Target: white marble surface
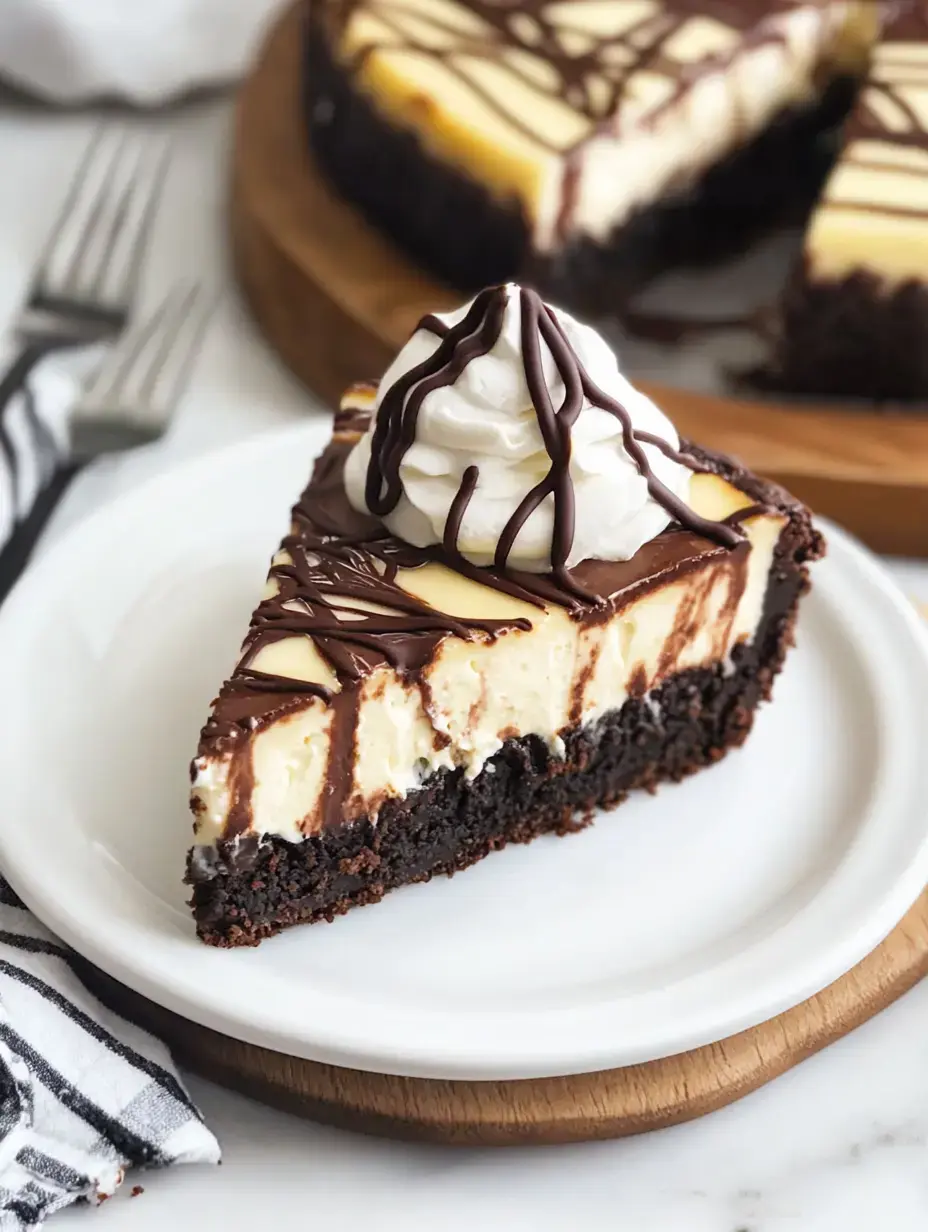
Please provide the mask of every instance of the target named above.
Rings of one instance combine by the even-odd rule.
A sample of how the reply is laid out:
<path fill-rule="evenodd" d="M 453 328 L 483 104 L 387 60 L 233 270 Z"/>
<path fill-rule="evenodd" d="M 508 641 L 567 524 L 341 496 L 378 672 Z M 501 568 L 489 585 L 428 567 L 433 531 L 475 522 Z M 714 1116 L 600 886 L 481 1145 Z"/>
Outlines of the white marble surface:
<path fill-rule="evenodd" d="M 698 1122 L 625 1142 L 497 1152 L 417 1147 L 366 1139 L 300 1122 L 192 1078 L 192 1090 L 223 1142 L 226 1163 L 219 1169 L 183 1169 L 131 1178 L 122 1193 L 96 1212 L 73 1210 L 56 1217 L 53 1227 L 148 1232 L 167 1228 L 245 1230 L 282 1227 L 502 1229 L 512 1232 L 564 1229 L 643 1232 L 924 1232 L 928 1222 L 928 987 L 926 983 L 861 1030 L 744 1101 Z M 153 300 L 177 277 L 198 269 L 222 289 L 220 308 L 184 406 L 167 440 L 127 458 L 98 465 L 79 480 L 58 517 L 53 534 L 114 494 L 181 457 L 319 411 L 261 343 L 231 286 L 226 260 L 223 209 L 230 114 L 227 104 L 214 102 L 155 122 L 175 129 L 176 148 L 144 292 Z M 35 111 L 0 111 L 0 154 L 5 189 L 0 195 L 0 319 L 10 315 L 26 283 L 29 267 L 92 122 L 86 117 L 51 118 Z M 908 589 L 928 600 L 928 565 L 892 565 Z M 130 1199 L 134 1179 L 146 1192 Z"/>

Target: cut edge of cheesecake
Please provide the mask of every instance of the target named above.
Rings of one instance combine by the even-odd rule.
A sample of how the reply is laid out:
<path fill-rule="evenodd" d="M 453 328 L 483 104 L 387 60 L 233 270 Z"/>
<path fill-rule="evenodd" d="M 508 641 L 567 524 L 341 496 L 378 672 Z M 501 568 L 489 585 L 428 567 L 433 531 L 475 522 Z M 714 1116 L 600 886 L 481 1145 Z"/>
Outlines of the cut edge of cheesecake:
<path fill-rule="evenodd" d="M 195 835 L 187 870 L 198 933 L 208 944 L 251 945 L 295 923 L 333 918 L 353 906 L 376 901 L 394 887 L 462 869 L 510 842 L 525 842 L 542 833 L 567 833 L 587 823 L 594 808 L 617 805 L 631 790 L 681 778 L 717 760 L 747 737 L 757 705 L 767 698 L 791 641 L 798 601 L 808 586 L 807 564 L 822 554 L 824 544 L 801 503 L 722 456 L 686 444 L 694 469 L 690 503 L 707 518 L 737 520 L 746 537 L 737 548 L 724 548 L 676 527 L 662 533 L 628 562 L 584 562 L 577 575 L 610 596 L 605 613 L 577 618 L 553 603 L 532 607 L 436 562 L 397 572 L 415 603 L 472 626 L 423 639 L 400 667 L 372 649 L 357 682 L 341 681 L 313 637 L 302 632 L 266 639 L 268 611 L 298 611 L 279 594 L 307 536 L 307 508 L 336 505 L 343 459 L 369 421 L 375 389 L 368 385 L 349 391 L 274 565 L 265 598 L 256 610 L 241 660 L 215 703 L 192 768 Z"/>

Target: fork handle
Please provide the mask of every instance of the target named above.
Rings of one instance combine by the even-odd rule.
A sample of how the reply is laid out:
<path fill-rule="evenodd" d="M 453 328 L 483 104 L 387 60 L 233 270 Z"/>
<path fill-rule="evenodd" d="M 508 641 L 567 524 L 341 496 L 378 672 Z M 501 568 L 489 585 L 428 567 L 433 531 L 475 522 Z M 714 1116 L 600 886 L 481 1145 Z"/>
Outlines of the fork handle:
<path fill-rule="evenodd" d="M 78 469 L 73 466 L 57 468 L 52 480 L 40 489 L 32 508 L 24 520 L 16 525 L 9 540 L 0 551 L 0 604 L 4 600 L 24 569 L 50 517 L 67 490 Z M 47 354 L 63 344 L 53 339 L 23 343 L 16 352 L 0 379 L 0 455 L 5 456 L 14 484 L 16 463 L 14 448 L 3 422 L 6 411 L 13 398 L 22 390 L 35 367 Z M 36 448 L 41 452 L 42 444 L 36 440 Z"/>
<path fill-rule="evenodd" d="M 37 363 L 51 350 L 56 349 L 54 342 L 50 339 L 23 341 L 14 354 L 0 380 L 0 414 L 5 409 L 12 396 L 19 390 Z"/>
<path fill-rule="evenodd" d="M 3 418 L 8 405 L 12 399 L 24 386 L 26 381 L 37 364 L 53 348 L 48 341 L 32 341 L 21 343 L 0 378 L 0 437 L 3 431 Z"/>
<path fill-rule="evenodd" d="M 57 470 L 51 481 L 40 492 L 29 514 L 16 528 L 11 537 L 0 551 L 0 605 L 4 601 L 26 568 L 47 524 L 82 468 L 75 464 L 69 464 Z"/>

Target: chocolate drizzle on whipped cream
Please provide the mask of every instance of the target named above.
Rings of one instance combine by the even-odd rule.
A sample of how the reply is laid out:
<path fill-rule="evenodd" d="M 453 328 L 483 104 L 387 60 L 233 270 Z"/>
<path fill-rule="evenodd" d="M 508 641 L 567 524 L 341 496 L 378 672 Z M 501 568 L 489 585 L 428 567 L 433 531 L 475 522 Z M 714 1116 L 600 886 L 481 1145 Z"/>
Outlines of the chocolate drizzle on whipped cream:
<path fill-rule="evenodd" d="M 558 588 L 577 601 L 600 604 L 604 601 L 578 585 L 567 566 L 573 542 L 576 519 L 574 490 L 571 475 L 571 433 L 585 403 L 615 417 L 621 425 L 624 447 L 647 484 L 649 495 L 682 527 L 731 549 L 743 538 L 733 526 L 708 520 L 694 511 L 655 476 L 642 445 L 647 442 L 680 461 L 686 461 L 665 441 L 651 433 L 636 433 L 629 411 L 595 384 L 570 344 L 555 314 L 534 290 L 520 288 L 521 350 L 527 386 L 550 464 L 547 474 L 528 492 L 509 519 L 497 543 L 494 559 L 496 574 L 505 574 L 515 541 L 534 511 L 551 495 L 554 503 L 553 533 L 550 553 L 551 571 Z M 383 394 L 373 437 L 364 495 L 369 509 L 381 518 L 394 510 L 402 497 L 401 463 L 416 439 L 417 420 L 426 396 L 453 384 L 472 360 L 489 352 L 500 338 L 507 301 L 507 287 L 488 288 L 477 296 L 463 320 L 451 327 L 433 315 L 423 318 L 418 328 L 439 336 L 440 344 L 427 359 L 410 369 Z M 465 510 L 479 483 L 479 468 L 472 466 L 467 468 L 445 525 L 444 548 L 448 555 L 458 561 L 457 541 Z M 555 409 L 545 375 L 541 350 L 542 342 L 548 348 L 565 391 L 561 405 Z"/>

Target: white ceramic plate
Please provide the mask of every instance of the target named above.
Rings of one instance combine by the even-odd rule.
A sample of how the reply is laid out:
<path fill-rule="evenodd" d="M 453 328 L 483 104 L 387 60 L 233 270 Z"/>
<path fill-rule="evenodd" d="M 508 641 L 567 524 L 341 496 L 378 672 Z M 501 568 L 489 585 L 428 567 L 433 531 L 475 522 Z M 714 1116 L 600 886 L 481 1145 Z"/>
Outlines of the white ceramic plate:
<path fill-rule="evenodd" d="M 219 951 L 196 941 L 181 879 L 191 829 L 186 808 L 187 766 L 211 697 L 231 663 L 269 557 L 329 425 L 314 424 L 232 448 L 156 479 L 79 526 L 35 565 L 0 614 L 4 730 L 0 748 L 0 863 L 16 889 L 43 920 L 85 956 L 144 995 L 221 1032 L 288 1053 L 361 1068 L 436 1077 L 509 1078 L 569 1073 L 639 1062 L 722 1038 L 797 1003 L 849 969 L 888 933 L 928 881 L 928 657 L 923 631 L 902 596 L 870 556 L 836 529 L 800 621 L 799 643 L 747 747 L 694 779 L 630 801 L 575 837 L 547 837 L 494 855 L 463 875 L 401 890 L 330 925 L 298 928 L 253 950 Z"/>

